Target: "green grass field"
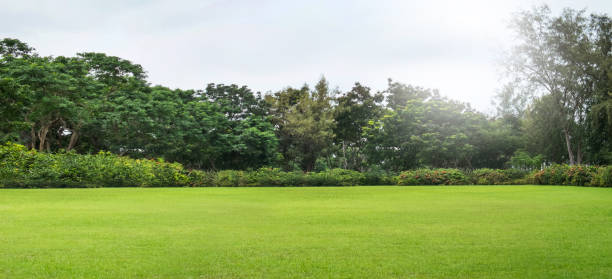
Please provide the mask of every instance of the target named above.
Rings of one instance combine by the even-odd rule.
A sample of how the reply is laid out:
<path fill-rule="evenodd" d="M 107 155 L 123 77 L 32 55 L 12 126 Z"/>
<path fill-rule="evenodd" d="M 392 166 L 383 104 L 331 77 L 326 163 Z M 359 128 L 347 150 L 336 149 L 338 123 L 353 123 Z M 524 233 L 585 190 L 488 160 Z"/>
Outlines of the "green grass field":
<path fill-rule="evenodd" d="M 529 186 L 486 186 L 390 187 L 255 188 L 111 188 L 89 189 L 0 189 L 0 277 L 11 278 L 607 278 L 612 277 L 612 189 L 575 187 Z"/>

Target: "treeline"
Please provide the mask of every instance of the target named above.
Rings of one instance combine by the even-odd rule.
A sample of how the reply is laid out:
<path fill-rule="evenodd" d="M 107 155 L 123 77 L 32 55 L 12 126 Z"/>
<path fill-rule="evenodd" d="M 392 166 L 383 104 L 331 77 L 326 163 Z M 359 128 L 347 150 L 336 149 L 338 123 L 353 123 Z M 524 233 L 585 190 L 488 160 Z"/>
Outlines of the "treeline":
<path fill-rule="evenodd" d="M 385 171 L 394 172 L 425 167 L 470 169 L 511 167 L 526 170 L 538 168 L 544 163 L 609 164 L 612 160 L 612 71 L 610 18 L 606 15 L 585 16 L 584 12 L 566 10 L 559 16 L 551 16 L 545 7 L 517 15 L 515 25 L 519 38 L 515 54 L 508 62 L 513 79 L 498 96 L 498 114 L 490 117 L 473 109 L 467 104 L 444 98 L 438 91 L 404 84 L 389 80 L 386 90 L 375 92 L 358 82 L 346 92 L 331 89 L 325 77 L 313 86 L 292 87 L 262 95 L 244 86 L 211 83 L 203 89 L 185 90 L 150 85 L 143 67 L 127 60 L 101 53 L 79 53 L 73 57 L 40 56 L 26 43 L 10 38 L 0 40 L 0 140 L 17 142 L 40 152 L 54 153 L 72 151 L 81 154 L 94 154 L 105 151 L 134 158 L 161 158 L 165 161 L 178 162 L 190 169 L 217 170 L 254 170 L 270 166 L 287 171 L 323 171 L 338 168 L 359 171 Z"/>
<path fill-rule="evenodd" d="M 201 90 L 184 90 L 148 85 L 141 67 L 126 60 L 99 53 L 81 53 L 74 57 L 40 57 L 26 44 L 14 39 L 4 39 L 0 44 L 3 103 L 2 140 L 18 142 L 38 151 L 53 152 L 64 150 L 87 154 L 107 151 L 136 158 L 160 158 L 181 163 L 190 168 L 207 169 L 254 169 L 264 166 L 276 166 L 286 170 L 308 171 L 341 168 L 364 171 L 372 166 L 397 171 L 419 166 L 468 168 L 475 167 L 502 167 L 518 147 L 520 140 L 502 120 L 489 118 L 464 104 L 444 98 L 436 91 L 390 82 L 387 91 L 374 93 L 371 89 L 358 83 L 348 92 L 331 91 L 324 77 L 313 87 L 289 88 L 267 95 L 255 94 L 245 86 L 212 84 Z"/>

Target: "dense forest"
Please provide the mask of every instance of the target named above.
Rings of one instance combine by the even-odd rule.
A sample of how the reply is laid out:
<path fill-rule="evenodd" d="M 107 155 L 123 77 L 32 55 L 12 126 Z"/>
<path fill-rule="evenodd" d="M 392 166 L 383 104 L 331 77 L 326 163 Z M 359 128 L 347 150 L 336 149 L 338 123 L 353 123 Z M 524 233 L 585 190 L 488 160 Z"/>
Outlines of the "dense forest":
<path fill-rule="evenodd" d="M 189 168 L 211 170 L 234 169 L 243 170 L 271 166 L 287 170 L 319 171 L 335 168 L 363 171 L 374 170 L 398 171 L 423 167 L 472 169 L 477 168 L 538 168 L 543 163 L 591 164 L 603 165 L 612 163 L 612 22 L 608 16 L 567 9 L 555 16 L 545 6 L 517 14 L 512 25 L 517 35 L 516 44 L 505 62 L 507 79 L 495 98 L 496 115 L 488 115 L 477 111 L 468 104 L 446 98 L 439 91 L 389 80 L 386 90 L 377 92 L 358 82 L 346 92 L 333 89 L 324 77 L 315 84 L 263 94 L 251 91 L 247 86 L 211 83 L 202 89 L 174 89 L 149 83 L 144 68 L 127 60 L 102 53 L 84 52 L 71 57 L 39 55 L 30 45 L 17 39 L 5 38 L 0 43 L 0 142 L 16 142 L 41 152 L 71 152 L 90 154 L 106 151 L 135 158 L 162 158 L 167 161 L 179 162 Z"/>

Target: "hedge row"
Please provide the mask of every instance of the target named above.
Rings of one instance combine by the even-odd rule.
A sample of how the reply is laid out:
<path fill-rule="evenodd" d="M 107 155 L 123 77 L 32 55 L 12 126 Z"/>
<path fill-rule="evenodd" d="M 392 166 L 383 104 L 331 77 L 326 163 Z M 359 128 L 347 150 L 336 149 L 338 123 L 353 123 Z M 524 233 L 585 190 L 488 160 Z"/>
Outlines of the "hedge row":
<path fill-rule="evenodd" d="M 562 185 L 583 186 L 612 187 L 612 166 L 583 166 L 553 165 L 542 170 L 531 172 L 527 172 L 515 169 L 478 169 L 470 171 L 463 171 L 456 169 L 421 169 L 405 171 L 400 174 L 396 180 L 398 185 L 523 185 L 527 184 L 546 185 Z"/>
<path fill-rule="evenodd" d="M 488 169 L 477 169 L 470 171 L 464 171 L 456 169 L 420 169 L 405 171 L 401 173 L 396 180 L 398 185 L 514 185 L 531 184 L 528 178 L 528 172 L 514 169 L 507 169 L 503 170 L 497 169 Z"/>
<path fill-rule="evenodd" d="M 393 177 L 383 172 L 372 172 L 362 173 L 350 170 L 334 169 L 316 173 L 284 172 L 277 168 L 263 168 L 253 171 L 245 171 L 227 170 L 216 172 L 210 172 L 184 169 L 180 163 L 167 163 L 162 160 L 132 159 L 107 152 L 103 152 L 93 155 L 82 155 L 72 152 L 51 154 L 29 150 L 23 145 L 9 143 L 0 146 L 0 187 L 17 187 L 21 188 L 40 187 L 172 187 L 190 186 L 195 187 L 228 186 L 342 186 L 365 185 L 392 185 Z"/>
<path fill-rule="evenodd" d="M 115 155 L 109 152 L 103 152 L 93 155 L 81 155 L 73 152 L 54 154 L 36 152 L 18 144 L 7 144 L 0 146 L 0 184 L 9 187 L 107 187 L 112 186 L 116 187 L 137 186 L 144 187 L 167 186 L 187 186 L 190 181 L 190 173 L 184 169 L 182 165 L 177 163 L 167 163 L 162 160 L 141 160 Z"/>
<path fill-rule="evenodd" d="M 382 171 L 362 172 L 340 169 L 333 169 L 316 173 L 284 172 L 277 168 L 262 168 L 252 171 L 227 170 L 215 172 L 184 169 L 180 163 L 168 163 L 160 160 L 133 159 L 105 152 L 92 155 L 80 155 L 72 152 L 52 154 L 36 152 L 21 145 L 9 143 L 0 146 L 0 187 L 170 187 L 174 186 L 209 187 L 221 186 L 226 187 L 249 186 L 342 186 L 365 185 L 506 185 L 515 184 L 566 185 L 612 187 L 612 166 L 578 166 L 554 165 L 543 170 L 529 173 L 513 169 L 504 170 L 488 169 L 479 169 L 471 171 L 464 171 L 456 169 L 420 169 L 405 171 L 396 176 Z"/>

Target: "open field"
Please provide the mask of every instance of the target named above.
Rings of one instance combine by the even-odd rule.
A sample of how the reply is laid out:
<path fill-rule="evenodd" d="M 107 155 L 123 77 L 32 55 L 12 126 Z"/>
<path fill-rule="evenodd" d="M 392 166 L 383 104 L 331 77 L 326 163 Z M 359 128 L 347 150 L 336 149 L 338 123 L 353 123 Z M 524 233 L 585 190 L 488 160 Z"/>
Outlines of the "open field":
<path fill-rule="evenodd" d="M 0 189 L 0 278 L 285 278 L 289 277 L 330 278 L 604 278 L 612 276 L 612 189 L 575 187 L 535 186 L 456 186 L 390 187 L 262 188 L 111 188 L 89 189 Z"/>

